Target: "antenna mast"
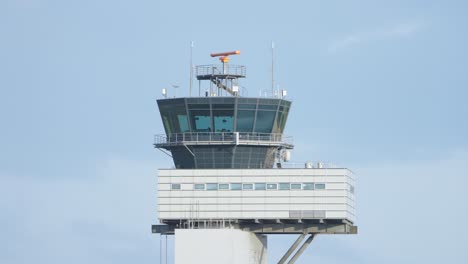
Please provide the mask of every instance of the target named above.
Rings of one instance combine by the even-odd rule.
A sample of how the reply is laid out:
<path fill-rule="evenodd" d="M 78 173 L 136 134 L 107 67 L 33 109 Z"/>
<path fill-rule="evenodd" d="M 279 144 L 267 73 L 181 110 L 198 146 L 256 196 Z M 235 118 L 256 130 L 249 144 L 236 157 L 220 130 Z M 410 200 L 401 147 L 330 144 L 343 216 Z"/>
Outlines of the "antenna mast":
<path fill-rule="evenodd" d="M 189 96 L 192 96 L 193 80 L 193 53 L 194 41 L 191 41 L 190 56 L 190 87 Z"/>
<path fill-rule="evenodd" d="M 271 72 L 272 70 L 271 77 L 271 87 L 272 97 L 274 94 L 274 43 L 272 40 L 271 45 L 271 55 L 272 59 L 271 64 Z"/>

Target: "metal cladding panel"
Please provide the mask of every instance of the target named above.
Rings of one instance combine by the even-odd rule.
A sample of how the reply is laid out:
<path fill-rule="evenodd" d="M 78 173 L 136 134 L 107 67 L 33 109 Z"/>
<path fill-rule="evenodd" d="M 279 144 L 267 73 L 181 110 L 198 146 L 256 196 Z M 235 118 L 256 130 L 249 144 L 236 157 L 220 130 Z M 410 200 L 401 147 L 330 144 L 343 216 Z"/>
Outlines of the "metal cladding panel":
<path fill-rule="evenodd" d="M 331 176 L 324 175 L 322 169 L 287 169 L 265 170 L 245 169 L 247 170 L 172 170 L 160 174 L 158 190 L 159 218 L 163 220 L 207 219 L 288 219 L 298 213 L 302 219 L 345 219 L 355 221 L 354 179 L 347 169 L 327 169 Z M 280 183 L 287 184 L 291 189 L 294 184 L 301 186 L 301 190 L 280 189 Z M 236 183 L 242 188 L 250 185 L 251 190 L 231 190 Z M 202 185 L 203 190 L 195 190 L 195 185 Z M 172 184 L 176 184 L 177 190 L 170 190 Z M 257 187 L 266 189 L 256 190 Z M 225 189 L 219 189 L 223 185 Z"/>

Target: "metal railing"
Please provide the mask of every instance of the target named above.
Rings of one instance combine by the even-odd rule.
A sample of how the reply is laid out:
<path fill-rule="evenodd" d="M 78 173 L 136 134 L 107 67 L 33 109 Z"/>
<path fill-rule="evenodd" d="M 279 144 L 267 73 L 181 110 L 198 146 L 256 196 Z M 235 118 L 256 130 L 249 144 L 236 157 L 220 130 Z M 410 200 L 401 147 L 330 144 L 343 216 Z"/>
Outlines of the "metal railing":
<path fill-rule="evenodd" d="M 281 164 L 281 168 L 291 169 L 304 168 L 313 168 L 317 169 L 318 168 L 323 169 L 327 169 L 344 168 L 336 164 L 331 162 L 317 161 L 307 161 L 305 162 L 282 162 Z"/>
<path fill-rule="evenodd" d="M 163 134 L 155 135 L 154 142 L 155 146 L 162 145 L 191 144 L 244 144 L 248 143 L 253 144 L 267 144 L 288 145 L 292 146 L 293 142 L 292 137 L 284 135 L 280 133 L 260 133 L 238 132 L 189 132 L 187 133 L 176 133 L 168 135 Z"/>
<path fill-rule="evenodd" d="M 246 71 L 246 70 L 245 66 L 239 65 L 224 64 L 224 69 L 222 64 L 213 64 L 211 65 L 202 65 L 196 66 L 196 75 L 198 76 L 219 75 L 223 75 L 240 76 L 245 77 Z"/>

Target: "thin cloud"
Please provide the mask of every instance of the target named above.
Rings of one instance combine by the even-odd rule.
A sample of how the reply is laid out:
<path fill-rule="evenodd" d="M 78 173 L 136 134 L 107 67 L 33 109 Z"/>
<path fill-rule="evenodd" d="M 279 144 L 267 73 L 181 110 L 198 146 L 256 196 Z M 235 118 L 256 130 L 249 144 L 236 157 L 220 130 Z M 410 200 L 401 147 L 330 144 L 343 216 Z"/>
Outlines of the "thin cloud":
<path fill-rule="evenodd" d="M 368 32 L 360 32 L 348 35 L 331 43 L 328 47 L 328 52 L 335 52 L 346 49 L 359 44 L 377 41 L 387 40 L 391 39 L 407 37 L 411 36 L 420 31 L 424 27 L 423 23 L 419 22 L 406 22 L 408 23 L 403 23 L 390 27 L 386 28 L 382 28 L 374 31 Z"/>

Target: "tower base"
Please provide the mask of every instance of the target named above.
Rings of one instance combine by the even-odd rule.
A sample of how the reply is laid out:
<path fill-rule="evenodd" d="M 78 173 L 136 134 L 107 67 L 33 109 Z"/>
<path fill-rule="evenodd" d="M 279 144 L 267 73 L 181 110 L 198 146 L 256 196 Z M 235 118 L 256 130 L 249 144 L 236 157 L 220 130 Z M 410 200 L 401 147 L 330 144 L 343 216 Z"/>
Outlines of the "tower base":
<path fill-rule="evenodd" d="M 267 235 L 258 235 L 251 232 L 244 231 L 237 229 L 175 229 L 175 264 L 190 264 L 194 263 L 215 264 L 267 264 Z"/>

